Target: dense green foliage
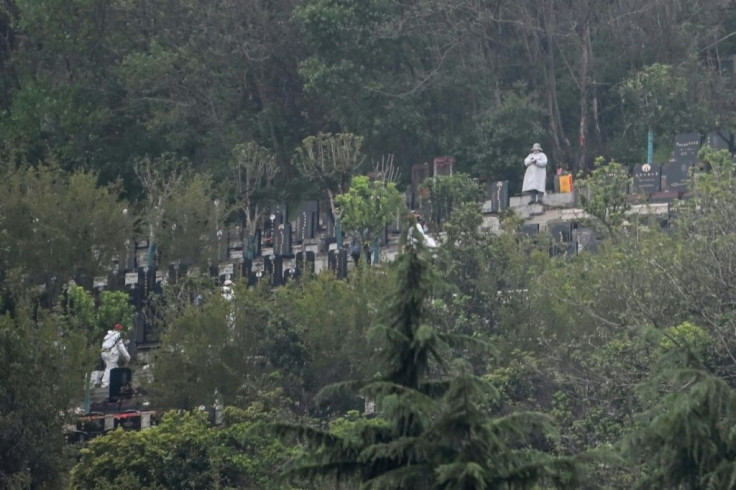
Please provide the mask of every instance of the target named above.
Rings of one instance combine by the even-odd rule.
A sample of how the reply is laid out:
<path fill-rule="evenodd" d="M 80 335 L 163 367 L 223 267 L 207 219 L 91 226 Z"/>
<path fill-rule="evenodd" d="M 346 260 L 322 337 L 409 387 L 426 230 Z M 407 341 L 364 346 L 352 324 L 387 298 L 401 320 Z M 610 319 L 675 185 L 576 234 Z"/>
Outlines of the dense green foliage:
<path fill-rule="evenodd" d="M 398 262 L 358 271 L 343 282 L 328 274 L 303 277 L 276 291 L 235 284 L 235 299 L 224 302 L 212 281 L 195 274 L 167 288 L 153 310 L 163 343 L 153 360 L 149 395 L 163 409 L 190 409 L 220 401 L 242 413 L 221 427 L 209 427 L 199 415 L 169 415 L 161 426 L 146 432 L 109 434 L 86 447 L 70 477 L 78 488 L 212 487 L 283 488 L 285 464 L 311 479 L 291 481 L 296 488 L 351 488 L 357 485 L 474 488 L 574 485 L 614 488 L 729 488 L 733 486 L 736 293 L 732 283 L 736 258 L 736 171 L 731 155 L 704 147 L 699 157 L 709 172 L 696 177 L 691 198 L 676 205 L 664 231 L 655 218 L 627 215 L 628 166 L 645 160 L 647 131 L 656 134 L 655 163 L 669 160 L 675 133 L 734 129 L 734 71 L 736 8 L 723 0 L 419 1 L 375 0 L 175 1 L 9 0 L 0 5 L 0 386 L 0 487 L 63 488 L 78 449 L 64 446 L 63 427 L 82 400 L 83 381 L 97 360 L 99 336 L 114 323 L 131 324 L 131 307 L 126 293 L 93 293 L 94 278 L 114 276 L 134 262 L 134 242 L 149 241 L 144 263 L 183 264 L 205 270 L 225 257 L 223 234 L 234 225 L 252 234 L 272 204 L 327 198 L 333 214 L 351 230 L 379 230 L 411 176 L 410 166 L 445 154 L 456 158 L 455 175 L 426 182 L 429 221 L 445 235 L 430 259 L 406 253 Z M 476 182 L 508 179 L 516 190 L 523 171 L 521 159 L 533 142 L 541 142 L 554 168 L 583 172 L 584 208 L 607 239 L 595 254 L 551 258 L 548 237 L 531 239 L 518 232 L 519 219 L 503 215 L 503 235 L 484 230 Z M 402 176 L 396 186 L 361 176 L 363 162 L 380 160 L 390 154 Z M 304 437 L 288 448 L 264 422 L 292 423 Z M 374 418 L 357 413 L 367 399 L 378 403 Z M 580 456 L 607 453 L 593 463 Z"/>

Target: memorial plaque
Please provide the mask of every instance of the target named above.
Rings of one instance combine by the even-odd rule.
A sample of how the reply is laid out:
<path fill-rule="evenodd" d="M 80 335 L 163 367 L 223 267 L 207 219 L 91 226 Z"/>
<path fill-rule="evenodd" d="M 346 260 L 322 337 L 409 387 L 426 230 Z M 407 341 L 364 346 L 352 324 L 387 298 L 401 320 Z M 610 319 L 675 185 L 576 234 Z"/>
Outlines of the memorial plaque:
<path fill-rule="evenodd" d="M 279 224 L 274 235 L 273 253 L 278 256 L 285 257 L 292 257 L 292 250 L 291 223 Z"/>
<path fill-rule="evenodd" d="M 693 166 L 685 161 L 681 161 L 673 160 L 662 166 L 661 173 L 661 187 L 662 191 L 675 192 L 681 193 L 687 191 L 690 178 L 691 170 Z"/>
<path fill-rule="evenodd" d="M 675 136 L 673 158 L 676 162 L 691 165 L 695 165 L 697 161 L 697 158 L 701 143 L 701 135 L 698 133 L 683 133 Z"/>
<path fill-rule="evenodd" d="M 455 162 L 455 158 L 450 156 L 442 156 L 434 158 L 433 163 L 433 174 L 435 177 L 440 176 L 453 176 L 453 169 Z"/>
<path fill-rule="evenodd" d="M 487 196 L 491 203 L 490 210 L 491 213 L 498 213 L 507 210 L 509 207 L 509 181 L 498 181 L 496 182 L 491 182 L 487 188 Z"/>
<path fill-rule="evenodd" d="M 649 195 L 660 191 L 661 173 L 661 165 L 639 164 L 641 165 L 635 165 L 633 175 L 633 192 Z"/>
<path fill-rule="evenodd" d="M 705 144 L 716 150 L 726 150 L 731 151 L 733 144 L 733 134 L 723 131 L 712 131 L 706 134 Z"/>

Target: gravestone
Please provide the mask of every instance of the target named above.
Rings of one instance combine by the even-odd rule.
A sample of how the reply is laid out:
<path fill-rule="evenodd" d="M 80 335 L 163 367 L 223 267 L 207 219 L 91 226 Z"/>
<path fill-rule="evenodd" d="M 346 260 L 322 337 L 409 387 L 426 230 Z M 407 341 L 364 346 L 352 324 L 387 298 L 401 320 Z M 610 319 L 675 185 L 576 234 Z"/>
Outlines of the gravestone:
<path fill-rule="evenodd" d="M 231 262 L 226 263 L 218 264 L 218 270 L 217 274 L 218 278 L 218 284 L 222 284 L 226 280 L 236 280 L 235 273 L 235 265 Z"/>
<path fill-rule="evenodd" d="M 295 261 L 297 270 L 298 269 L 304 274 L 314 275 L 315 271 L 315 253 L 312 251 L 305 252 L 297 252 Z"/>
<path fill-rule="evenodd" d="M 577 245 L 577 251 L 578 253 L 584 250 L 594 252 L 598 250 L 598 242 L 594 230 L 589 228 L 579 227 L 573 231 L 573 240 Z"/>
<path fill-rule="evenodd" d="M 680 133 L 675 138 L 673 152 L 673 160 L 682 164 L 686 164 L 691 166 L 696 164 L 698 154 L 701 144 L 701 135 L 698 133 Z"/>
<path fill-rule="evenodd" d="M 286 223 L 284 224 L 280 224 L 275 231 L 273 249 L 273 254 L 282 257 L 292 257 L 292 248 L 291 223 Z"/>
<path fill-rule="evenodd" d="M 529 237 L 536 237 L 539 233 L 539 224 L 526 223 L 522 225 L 520 229 L 520 233 L 525 235 Z"/>
<path fill-rule="evenodd" d="M 633 193 L 637 193 L 649 195 L 660 191 L 661 175 L 661 165 L 639 164 L 640 165 L 635 165 L 633 173 Z"/>
<path fill-rule="evenodd" d="M 273 221 L 274 225 L 282 224 L 288 221 L 287 204 L 280 203 L 272 206 L 268 217 L 270 221 Z"/>
<path fill-rule="evenodd" d="M 132 370 L 127 367 L 118 367 L 110 370 L 109 389 L 109 399 L 112 401 L 116 401 L 123 398 L 129 398 L 133 395 L 132 384 Z"/>
<path fill-rule="evenodd" d="M 421 207 L 422 195 L 421 197 L 419 188 L 424 181 L 432 176 L 430 167 L 428 163 L 412 164 L 411 173 L 411 196 L 410 209 L 417 209 Z"/>
<path fill-rule="evenodd" d="M 289 267 L 284 271 L 284 275 L 283 284 L 287 284 L 289 280 L 298 279 L 300 276 L 300 270 L 297 268 L 293 267 Z"/>
<path fill-rule="evenodd" d="M 491 213 L 498 213 L 507 210 L 509 207 L 509 181 L 498 181 L 489 183 L 486 190 L 487 198 L 491 203 L 490 210 Z M 487 210 L 484 206 L 484 211 Z"/>
<path fill-rule="evenodd" d="M 144 239 L 140 239 L 135 242 L 135 255 L 134 268 L 144 267 L 148 265 L 148 240 Z"/>
<path fill-rule="evenodd" d="M 337 258 L 337 279 L 343 279 L 347 278 L 348 274 L 348 250 L 345 248 L 343 248 L 338 251 Z"/>
<path fill-rule="evenodd" d="M 705 144 L 716 150 L 726 150 L 731 151 L 733 146 L 733 134 L 723 131 L 712 131 L 707 133 L 705 140 Z"/>
<path fill-rule="evenodd" d="M 253 273 L 253 262 L 251 259 L 245 258 L 247 259 L 244 259 L 241 265 L 241 275 L 248 280 L 249 283 L 250 279 L 250 278 Z"/>
<path fill-rule="evenodd" d="M 565 221 L 560 221 L 558 222 L 551 222 L 547 224 L 547 230 L 551 237 L 554 242 L 562 243 L 571 242 L 572 238 L 573 223 Z"/>
<path fill-rule="evenodd" d="M 435 157 L 433 161 L 433 177 L 442 176 L 453 176 L 453 169 L 455 161 L 455 158 L 450 156 L 442 156 L 438 157 Z"/>
<path fill-rule="evenodd" d="M 336 226 L 334 216 L 331 210 L 327 210 L 324 215 L 323 221 L 325 225 L 326 231 L 326 237 L 330 238 L 334 238 L 336 234 Z"/>
<path fill-rule="evenodd" d="M 306 239 L 313 239 L 317 231 L 319 212 L 319 201 L 306 201 L 302 206 L 301 211 L 297 214 L 296 221 L 295 240 L 297 243 L 301 243 Z"/>
<path fill-rule="evenodd" d="M 687 191 L 690 178 L 691 169 L 693 166 L 685 160 L 672 160 L 662 166 L 661 173 L 661 190 L 667 192 L 672 192 L 683 193 Z"/>
<path fill-rule="evenodd" d="M 267 276 L 270 276 L 272 286 L 275 287 L 282 285 L 283 279 L 283 260 L 281 256 L 272 255 L 264 257 L 264 271 Z"/>

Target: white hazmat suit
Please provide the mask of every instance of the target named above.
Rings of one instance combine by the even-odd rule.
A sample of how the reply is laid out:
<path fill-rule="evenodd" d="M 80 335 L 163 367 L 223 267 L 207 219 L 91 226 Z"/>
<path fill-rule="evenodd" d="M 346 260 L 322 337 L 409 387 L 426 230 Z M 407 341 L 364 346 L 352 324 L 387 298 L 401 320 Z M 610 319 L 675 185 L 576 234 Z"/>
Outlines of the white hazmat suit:
<path fill-rule="evenodd" d="M 101 387 L 105 388 L 109 386 L 110 376 L 110 370 L 117 367 L 121 354 L 127 364 L 130 360 L 130 356 L 124 344 L 119 332 L 116 330 L 109 330 L 105 337 L 102 345 L 101 356 L 105 364 L 105 368 L 101 383 Z"/>
<path fill-rule="evenodd" d="M 525 159 L 524 162 L 526 169 L 523 182 L 522 192 L 532 191 L 536 191 L 543 194 L 545 193 L 546 179 L 546 168 L 548 161 L 546 155 L 542 152 L 540 147 L 537 152 L 532 151 Z"/>

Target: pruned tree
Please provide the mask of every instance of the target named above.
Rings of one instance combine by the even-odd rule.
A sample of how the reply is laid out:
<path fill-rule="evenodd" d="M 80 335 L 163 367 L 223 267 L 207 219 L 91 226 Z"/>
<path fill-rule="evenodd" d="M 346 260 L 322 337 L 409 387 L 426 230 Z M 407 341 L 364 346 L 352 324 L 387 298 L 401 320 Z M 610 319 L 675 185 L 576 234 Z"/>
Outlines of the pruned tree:
<path fill-rule="evenodd" d="M 259 220 L 263 217 L 267 210 L 269 201 L 268 194 L 273 188 L 273 181 L 279 170 L 275 156 L 272 152 L 254 142 L 248 142 L 234 146 L 230 168 L 233 179 L 229 183 L 235 198 L 236 205 L 245 218 L 245 227 L 248 237 L 255 236 L 256 228 Z M 248 242 L 249 250 L 253 246 Z"/>
<path fill-rule="evenodd" d="M 320 184 L 328 196 L 333 216 L 339 216 L 335 204 L 335 197 L 348 189 L 351 177 L 356 173 L 364 161 L 364 157 L 361 153 L 363 137 L 350 133 L 319 133 L 318 135 L 305 138 L 294 156 L 294 162 L 299 171 L 306 177 Z"/>

